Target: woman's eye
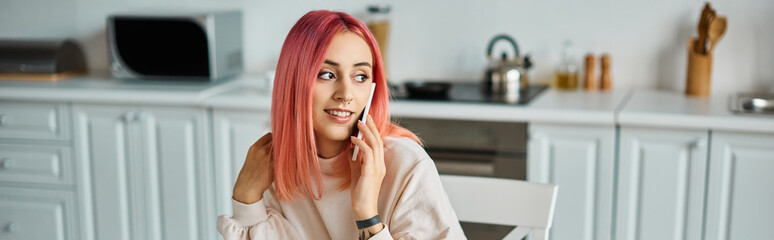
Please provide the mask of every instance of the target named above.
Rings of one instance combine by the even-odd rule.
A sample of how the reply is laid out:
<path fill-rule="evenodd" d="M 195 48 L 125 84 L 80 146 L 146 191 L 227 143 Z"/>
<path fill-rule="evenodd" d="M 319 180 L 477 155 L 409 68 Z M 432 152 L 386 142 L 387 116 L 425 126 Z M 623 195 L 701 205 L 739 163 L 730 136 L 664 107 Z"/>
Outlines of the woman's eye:
<path fill-rule="evenodd" d="M 364 74 L 360 74 L 356 76 L 355 77 L 355 81 L 360 82 L 365 82 L 368 78 L 368 76 Z"/>
<path fill-rule="evenodd" d="M 328 80 L 333 79 L 334 77 L 333 73 L 329 72 L 323 72 L 318 74 L 318 78 Z"/>

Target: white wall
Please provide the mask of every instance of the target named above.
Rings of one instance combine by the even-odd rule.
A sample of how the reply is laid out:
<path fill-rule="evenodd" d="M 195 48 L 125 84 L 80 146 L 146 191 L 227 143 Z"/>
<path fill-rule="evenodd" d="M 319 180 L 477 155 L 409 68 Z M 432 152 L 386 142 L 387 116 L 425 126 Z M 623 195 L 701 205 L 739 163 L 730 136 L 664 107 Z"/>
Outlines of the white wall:
<path fill-rule="evenodd" d="M 397 82 L 413 79 L 472 81 L 480 80 L 486 61 L 484 50 L 490 38 L 499 32 L 515 36 L 523 52 L 531 53 L 536 64 L 530 75 L 534 82 L 549 82 L 558 57 L 562 40 L 568 38 L 573 41 L 579 65 L 583 53 L 610 53 L 613 60 L 614 87 L 644 86 L 682 91 L 685 87 L 686 39 L 696 35 L 696 25 L 703 0 L 586 0 L 522 0 L 436 1 L 394 0 L 389 2 L 392 6 L 393 29 L 388 62 L 392 78 Z M 313 0 L 278 1 L 212 0 L 0 0 L 0 38 L 50 38 L 73 37 L 85 45 L 90 68 L 97 71 L 105 71 L 107 67 L 105 20 L 109 13 L 148 9 L 209 8 L 224 9 L 233 8 L 242 9 L 244 16 L 244 37 L 247 72 L 258 73 L 273 69 L 285 36 L 295 21 L 308 10 L 324 8 L 345 11 L 355 15 L 362 15 L 368 2 L 340 0 L 317 1 Z M 729 22 L 728 30 L 715 51 L 713 77 L 714 94 L 742 91 L 774 91 L 774 1 L 768 0 L 718 0 L 711 2 L 719 14 L 728 16 Z"/>

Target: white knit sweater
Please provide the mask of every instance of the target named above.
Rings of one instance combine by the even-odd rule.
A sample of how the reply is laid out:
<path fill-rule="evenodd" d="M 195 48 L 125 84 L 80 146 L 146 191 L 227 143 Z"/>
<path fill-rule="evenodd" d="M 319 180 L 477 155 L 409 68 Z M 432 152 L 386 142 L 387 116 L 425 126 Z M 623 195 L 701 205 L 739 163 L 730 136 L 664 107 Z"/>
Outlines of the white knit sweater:
<path fill-rule="evenodd" d="M 388 138 L 384 140 L 386 172 L 381 188 L 378 203 L 378 213 L 386 227 L 370 239 L 465 239 L 457 217 L 451 206 L 433 161 L 417 143 L 408 138 Z M 218 230 L 226 240 L 251 239 L 357 239 L 358 234 L 351 206 L 350 190 L 338 191 L 338 179 L 331 175 L 334 158 L 330 159 L 319 158 L 318 161 L 323 174 L 324 194 L 320 200 L 304 197 L 291 202 L 276 200 L 273 187 L 264 193 L 263 199 L 255 203 L 247 205 L 232 199 L 234 216 L 219 216 L 217 224 Z"/>

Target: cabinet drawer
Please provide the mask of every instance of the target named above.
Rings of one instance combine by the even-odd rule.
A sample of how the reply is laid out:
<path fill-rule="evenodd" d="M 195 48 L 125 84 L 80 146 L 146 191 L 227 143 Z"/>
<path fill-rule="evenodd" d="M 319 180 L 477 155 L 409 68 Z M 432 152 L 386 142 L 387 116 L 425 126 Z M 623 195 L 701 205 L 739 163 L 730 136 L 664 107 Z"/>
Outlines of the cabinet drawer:
<path fill-rule="evenodd" d="M 0 222 L 0 239 L 14 239 L 21 240 L 46 239 L 57 240 L 76 239 L 76 222 L 74 217 L 73 194 L 70 192 L 35 190 L 0 187 Z"/>
<path fill-rule="evenodd" d="M 5 182 L 39 183 L 60 184 L 73 184 L 73 170 L 74 172 L 71 150 L 69 147 L 63 147 L 40 145 L 36 146 L 28 145 L 6 144 L 0 144 L 0 181 Z"/>
<path fill-rule="evenodd" d="M 2 101 L 0 104 L 0 138 L 26 139 L 47 140 L 69 140 L 69 135 L 65 128 L 66 122 L 69 117 L 68 109 L 65 104 L 53 103 L 23 102 L 14 102 Z"/>

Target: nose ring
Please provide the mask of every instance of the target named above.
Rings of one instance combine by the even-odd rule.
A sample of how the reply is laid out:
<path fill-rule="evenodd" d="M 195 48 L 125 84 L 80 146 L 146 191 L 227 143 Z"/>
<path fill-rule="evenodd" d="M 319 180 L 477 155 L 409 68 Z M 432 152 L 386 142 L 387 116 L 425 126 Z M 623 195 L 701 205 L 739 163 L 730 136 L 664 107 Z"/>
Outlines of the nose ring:
<path fill-rule="evenodd" d="M 350 101 L 346 101 L 343 99 L 341 100 L 343 104 L 348 105 L 352 102 L 352 99 L 348 100 Z"/>

